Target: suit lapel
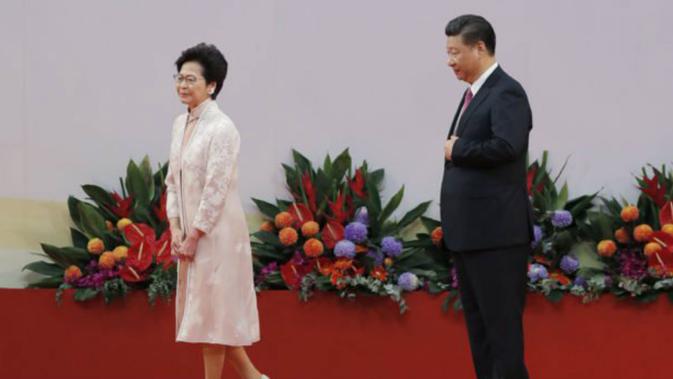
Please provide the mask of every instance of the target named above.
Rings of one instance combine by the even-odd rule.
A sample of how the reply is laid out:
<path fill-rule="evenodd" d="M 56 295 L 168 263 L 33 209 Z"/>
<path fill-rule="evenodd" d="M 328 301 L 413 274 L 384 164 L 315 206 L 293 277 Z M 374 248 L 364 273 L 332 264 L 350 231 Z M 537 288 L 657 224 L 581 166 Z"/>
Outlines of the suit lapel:
<path fill-rule="evenodd" d="M 464 103 L 467 91 L 465 91 L 458 106 L 458 108 L 455 113 L 453 119 L 447 139 L 451 139 L 450 138 L 454 133 L 456 126 L 457 121 Z"/>
<path fill-rule="evenodd" d="M 497 82 L 503 71 L 499 65 L 488 78 L 479 90 L 468 106 L 461 118 L 457 126 L 456 135 L 460 136 L 464 133 L 464 129 L 469 126 L 468 121 L 471 116 L 480 105 L 489 96 L 492 86 Z"/>

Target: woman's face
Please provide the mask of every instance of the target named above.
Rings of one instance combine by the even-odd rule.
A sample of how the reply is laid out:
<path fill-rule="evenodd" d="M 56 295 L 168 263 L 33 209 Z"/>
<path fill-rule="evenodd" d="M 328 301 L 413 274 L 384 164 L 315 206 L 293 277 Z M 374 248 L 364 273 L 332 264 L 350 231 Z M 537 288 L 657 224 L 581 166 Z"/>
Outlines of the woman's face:
<path fill-rule="evenodd" d="M 203 75 L 203 68 L 199 63 L 190 61 L 184 63 L 176 77 L 176 89 L 181 102 L 186 105 L 191 109 L 193 109 L 207 99 L 212 94 L 215 89 L 215 83 L 207 84 Z"/>

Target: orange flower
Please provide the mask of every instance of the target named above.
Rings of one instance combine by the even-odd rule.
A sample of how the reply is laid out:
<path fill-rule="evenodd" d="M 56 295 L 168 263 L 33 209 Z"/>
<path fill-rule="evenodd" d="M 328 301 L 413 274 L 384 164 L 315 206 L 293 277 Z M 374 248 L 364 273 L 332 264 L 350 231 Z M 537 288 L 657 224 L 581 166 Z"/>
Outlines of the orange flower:
<path fill-rule="evenodd" d="M 391 267 L 393 264 L 393 259 L 389 257 L 387 257 L 384 259 L 384 263 L 385 267 Z"/>
<path fill-rule="evenodd" d="M 617 249 L 617 247 L 614 241 L 610 240 L 602 240 L 597 246 L 598 254 L 604 257 L 611 257 L 616 253 Z"/>
<path fill-rule="evenodd" d="M 298 239 L 298 234 L 296 230 L 290 227 L 285 227 L 280 231 L 279 236 L 280 242 L 285 246 L 290 246 L 296 243 Z"/>
<path fill-rule="evenodd" d="M 320 229 L 320 227 L 318 223 L 314 221 L 307 221 L 307 222 L 303 224 L 301 228 L 302 234 L 305 237 L 309 238 L 314 236 L 319 233 Z"/>
<path fill-rule="evenodd" d="M 118 262 L 127 258 L 128 254 L 128 247 L 121 245 L 115 248 L 112 252 L 116 261 Z"/>
<path fill-rule="evenodd" d="M 316 265 L 320 273 L 325 276 L 330 276 L 333 271 L 333 264 L 331 260 L 327 258 L 321 257 L 316 260 Z"/>
<path fill-rule="evenodd" d="M 443 237 L 443 232 L 441 228 L 442 227 L 436 227 L 431 233 L 431 239 L 434 245 L 441 247 L 441 245 Z"/>
<path fill-rule="evenodd" d="M 662 231 L 667 234 L 671 236 L 673 236 L 673 224 L 666 224 L 661 228 L 661 232 Z"/>
<path fill-rule="evenodd" d="M 644 251 L 645 256 L 649 257 L 655 254 L 659 253 L 663 250 L 662 246 L 658 243 L 654 242 L 650 242 L 645 246 Z"/>
<path fill-rule="evenodd" d="M 66 282 L 72 282 L 80 278 L 82 275 L 80 268 L 74 265 L 71 265 L 66 269 L 64 273 L 64 277 Z"/>
<path fill-rule="evenodd" d="M 121 218 L 117 223 L 117 228 L 119 231 L 123 231 L 124 230 L 126 226 L 130 225 L 133 223 L 130 219 L 126 218 Z"/>
<path fill-rule="evenodd" d="M 276 215 L 274 220 L 275 224 L 278 229 L 283 229 L 291 226 L 294 222 L 293 218 L 291 214 L 287 212 L 281 212 Z"/>
<path fill-rule="evenodd" d="M 337 259 L 334 263 L 334 267 L 336 270 L 343 271 L 352 268 L 354 262 L 350 259 L 344 258 L 339 258 L 341 259 Z"/>
<path fill-rule="evenodd" d="M 388 274 L 386 270 L 382 267 L 381 266 L 377 266 L 370 272 L 370 276 L 380 281 L 386 281 L 387 279 Z"/>
<path fill-rule="evenodd" d="M 552 272 L 550 276 L 552 280 L 553 279 L 559 282 L 562 286 L 568 285 L 572 282 L 571 281 L 565 274 L 558 272 Z"/>
<path fill-rule="evenodd" d="M 323 254 L 324 250 L 324 246 L 320 240 L 313 238 L 311 238 L 304 243 L 303 248 L 307 256 L 312 257 L 317 257 Z"/>
<path fill-rule="evenodd" d="M 88 241 L 87 246 L 87 251 L 91 254 L 95 255 L 99 255 L 106 249 L 102 240 L 98 238 L 93 238 Z"/>
<path fill-rule="evenodd" d="M 100 268 L 107 269 L 111 269 L 115 266 L 115 262 L 116 263 L 114 254 L 108 251 L 103 253 L 102 254 L 99 258 L 98 264 Z"/>
<path fill-rule="evenodd" d="M 630 241 L 630 237 L 628 231 L 623 227 L 621 228 L 616 230 L 614 234 L 615 239 L 620 243 L 625 244 L 626 244 Z"/>
<path fill-rule="evenodd" d="M 632 205 L 628 205 L 622 209 L 621 214 L 620 213 L 621 219 L 625 222 L 631 222 L 636 221 L 639 217 L 639 212 L 638 208 Z"/>
<path fill-rule="evenodd" d="M 275 229 L 275 224 L 270 221 L 264 221 L 260 226 L 259 230 L 271 233 L 273 233 Z"/>
<path fill-rule="evenodd" d="M 637 226 L 634 230 L 634 237 L 636 241 L 641 242 L 646 242 L 650 240 L 654 231 L 653 230 L 649 225 L 645 224 L 642 224 Z"/>

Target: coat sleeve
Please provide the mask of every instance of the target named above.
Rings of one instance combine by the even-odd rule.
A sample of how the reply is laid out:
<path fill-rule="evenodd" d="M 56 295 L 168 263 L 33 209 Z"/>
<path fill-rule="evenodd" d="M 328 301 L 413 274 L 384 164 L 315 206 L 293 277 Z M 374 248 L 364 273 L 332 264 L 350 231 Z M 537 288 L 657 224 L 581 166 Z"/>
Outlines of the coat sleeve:
<path fill-rule="evenodd" d="M 233 125 L 225 124 L 224 127 L 216 127 L 208 148 L 204 188 L 200 202 L 191 227 L 197 228 L 207 234 L 211 231 L 214 225 L 218 219 L 224 205 L 238 157 L 240 142 L 240 137 L 237 131 Z"/>
<path fill-rule="evenodd" d="M 491 128 L 492 136 L 488 139 L 479 141 L 460 138 L 454 144 L 451 157 L 453 163 L 456 167 L 481 168 L 490 168 L 499 166 L 515 160 L 522 154 L 526 154 L 531 115 L 525 92 L 520 88 L 511 88 L 501 93 L 499 98 L 495 103 L 491 111 L 491 117 L 492 123 Z"/>
<path fill-rule="evenodd" d="M 167 174 L 165 179 L 166 191 L 166 210 L 168 219 L 175 218 L 179 218 L 179 210 L 177 202 L 177 192 L 176 190 L 177 182 L 171 167 L 174 166 L 174 162 L 169 161 L 175 156 L 172 151 L 169 154 L 169 160 L 168 169 Z M 172 135 L 172 139 L 175 138 L 175 124 L 174 126 Z M 171 147 L 175 144 L 171 141 Z"/>

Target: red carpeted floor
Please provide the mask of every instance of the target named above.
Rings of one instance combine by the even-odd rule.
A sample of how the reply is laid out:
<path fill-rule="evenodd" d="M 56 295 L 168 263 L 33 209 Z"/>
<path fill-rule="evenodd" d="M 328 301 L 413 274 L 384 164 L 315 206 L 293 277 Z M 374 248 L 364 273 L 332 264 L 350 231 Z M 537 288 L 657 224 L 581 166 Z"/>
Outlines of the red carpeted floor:
<path fill-rule="evenodd" d="M 309 303 L 299 303 L 295 293 L 280 291 L 259 294 L 259 308 L 262 325 L 262 341 L 247 350 L 255 363 L 273 379 L 284 379 L 473 378 L 466 334 L 461 314 L 441 313 L 441 300 L 419 292 L 407 297 L 411 311 L 401 316 L 393 302 L 387 299 L 362 296 L 355 301 L 342 300 L 331 294 L 318 295 Z M 101 300 L 86 304 L 74 303 L 68 296 L 60 307 L 53 302 L 54 291 L 0 289 L 0 379 L 38 378 L 132 378 L 202 378 L 202 370 L 199 346 L 174 343 L 174 325 L 173 304 L 159 303 L 154 309 L 148 305 L 144 293 L 131 294 L 126 300 L 105 305 Z M 613 378 L 636 379 L 662 379 L 673 378 L 670 362 L 673 355 L 673 305 L 664 298 L 647 305 L 618 301 L 609 295 L 597 303 L 583 305 L 575 298 L 566 298 L 559 304 L 552 304 L 537 295 L 530 295 L 525 320 L 528 364 L 532 379 L 592 379 Z M 234 378 L 233 372 L 228 368 L 223 377 Z"/>

